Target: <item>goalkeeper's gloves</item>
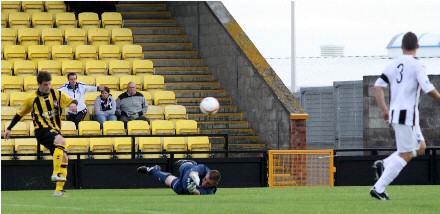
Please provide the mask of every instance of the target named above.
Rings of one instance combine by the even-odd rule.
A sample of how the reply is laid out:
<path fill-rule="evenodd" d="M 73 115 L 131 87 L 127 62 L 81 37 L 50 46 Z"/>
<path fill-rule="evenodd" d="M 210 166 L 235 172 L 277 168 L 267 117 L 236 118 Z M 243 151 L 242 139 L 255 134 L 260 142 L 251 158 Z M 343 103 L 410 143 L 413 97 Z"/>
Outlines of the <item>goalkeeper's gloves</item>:
<path fill-rule="evenodd" d="M 194 182 L 197 186 L 200 186 L 200 179 L 198 175 L 199 174 L 194 173 L 196 172 L 191 172 L 189 176 Z"/>
<path fill-rule="evenodd" d="M 196 189 L 197 186 L 195 182 L 191 182 L 187 187 L 188 191 L 193 194 L 195 193 Z"/>

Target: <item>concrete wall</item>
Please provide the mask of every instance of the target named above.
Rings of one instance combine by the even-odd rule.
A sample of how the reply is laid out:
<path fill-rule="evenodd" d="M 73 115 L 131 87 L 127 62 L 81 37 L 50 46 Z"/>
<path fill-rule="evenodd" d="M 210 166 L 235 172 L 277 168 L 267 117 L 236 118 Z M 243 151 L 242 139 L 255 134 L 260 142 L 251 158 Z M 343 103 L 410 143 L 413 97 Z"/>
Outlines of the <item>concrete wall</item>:
<path fill-rule="evenodd" d="M 395 138 L 393 130 L 384 122 L 381 111 L 376 102 L 373 88 L 374 84 L 378 77 L 379 76 L 364 76 L 363 80 L 364 88 L 363 90 L 364 94 L 364 148 L 395 147 Z M 422 92 L 419 108 L 420 112 L 420 124 L 427 146 L 440 146 L 440 102 L 427 95 Z M 429 77 L 432 83 L 439 89 L 440 83 L 440 75 L 430 75 Z M 389 92 L 388 90 L 385 92 L 387 104 L 389 101 Z"/>
<path fill-rule="evenodd" d="M 167 2 L 170 10 L 180 26 L 184 27 L 187 34 L 195 49 L 199 51 L 200 57 L 204 59 L 210 70 L 226 89 L 228 95 L 233 98 L 233 104 L 237 104 L 239 111 L 245 112 L 245 118 L 249 121 L 250 127 L 254 128 L 261 137 L 262 141 L 271 149 L 289 149 L 290 113 L 304 113 L 304 111 L 287 88 L 252 43 L 221 2 Z"/>

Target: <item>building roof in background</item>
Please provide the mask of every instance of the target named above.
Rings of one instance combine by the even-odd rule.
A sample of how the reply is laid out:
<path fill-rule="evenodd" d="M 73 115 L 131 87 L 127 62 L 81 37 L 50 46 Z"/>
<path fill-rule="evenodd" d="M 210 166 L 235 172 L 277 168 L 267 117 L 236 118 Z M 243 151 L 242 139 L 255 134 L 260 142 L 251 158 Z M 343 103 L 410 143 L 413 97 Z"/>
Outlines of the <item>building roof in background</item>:
<path fill-rule="evenodd" d="M 436 47 L 440 48 L 440 33 L 424 33 L 420 35 L 419 34 L 418 40 L 419 38 L 419 44 L 421 48 L 428 47 Z M 387 46 L 387 49 L 392 48 L 401 48 L 401 44 L 404 33 L 400 33 L 400 34 L 395 35 L 391 40 Z"/>

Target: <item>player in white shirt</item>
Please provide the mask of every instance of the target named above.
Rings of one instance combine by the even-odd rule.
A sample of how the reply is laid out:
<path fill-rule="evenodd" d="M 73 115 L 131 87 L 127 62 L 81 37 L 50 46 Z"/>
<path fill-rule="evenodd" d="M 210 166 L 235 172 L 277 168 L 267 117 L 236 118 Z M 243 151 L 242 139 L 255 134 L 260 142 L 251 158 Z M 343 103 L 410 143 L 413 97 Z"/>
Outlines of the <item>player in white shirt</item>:
<path fill-rule="evenodd" d="M 417 36 L 411 32 L 407 32 L 402 39 L 402 45 L 403 55 L 395 60 L 386 67 L 383 73 L 376 82 L 374 88 L 377 102 L 382 111 L 385 122 L 391 124 L 395 131 L 397 151 L 385 159 L 376 161 L 373 166 L 376 170 L 377 181 L 374 186 L 370 191 L 371 196 L 381 200 L 388 200 L 390 199 L 385 189 L 398 175 L 400 172 L 415 155 L 417 150 L 422 150 L 426 147 L 423 136 L 421 133 L 419 123 L 419 111 L 418 109 L 421 90 L 440 101 L 440 94 L 430 82 L 423 64 L 416 58 L 416 50 L 419 48 Z M 390 107 L 389 110 L 385 102 L 384 89 L 390 85 Z"/>

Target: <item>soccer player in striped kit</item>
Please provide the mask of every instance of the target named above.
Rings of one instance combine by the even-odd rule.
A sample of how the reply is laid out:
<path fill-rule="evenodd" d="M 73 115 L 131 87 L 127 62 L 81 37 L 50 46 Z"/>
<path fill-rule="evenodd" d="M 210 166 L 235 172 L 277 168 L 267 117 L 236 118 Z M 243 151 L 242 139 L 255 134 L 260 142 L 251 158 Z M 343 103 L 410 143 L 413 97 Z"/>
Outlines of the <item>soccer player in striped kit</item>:
<path fill-rule="evenodd" d="M 383 160 L 376 161 L 373 166 L 376 170 L 376 178 L 378 179 L 374 186 L 370 191 L 371 196 L 381 200 L 388 200 L 390 199 L 385 189 L 398 175 L 400 172 L 415 155 L 417 150 L 425 148 L 424 141 L 419 125 L 419 112 L 418 108 L 421 90 L 439 101 L 440 101 L 440 94 L 430 82 L 424 66 L 415 56 L 419 46 L 417 36 L 411 32 L 407 32 L 402 39 L 402 45 L 403 55 L 396 59 L 386 67 L 383 73 L 376 81 L 374 88 L 376 100 L 383 114 L 385 122 L 390 123 L 395 131 L 397 149 L 398 150 Z M 390 85 L 390 109 L 385 102 L 384 89 Z"/>

